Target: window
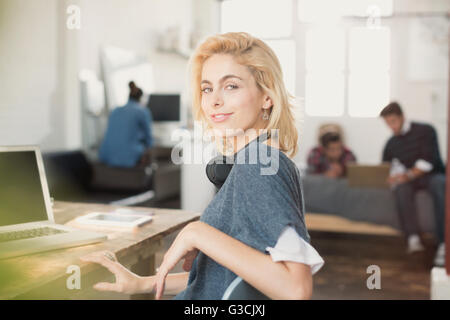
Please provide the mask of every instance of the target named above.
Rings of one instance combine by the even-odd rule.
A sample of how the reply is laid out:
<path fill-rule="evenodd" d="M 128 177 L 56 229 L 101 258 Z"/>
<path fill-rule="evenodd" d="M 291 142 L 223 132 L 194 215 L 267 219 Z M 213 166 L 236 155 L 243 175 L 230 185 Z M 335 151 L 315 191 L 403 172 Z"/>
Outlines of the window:
<path fill-rule="evenodd" d="M 293 24 L 292 13 L 292 0 L 227 0 L 221 2 L 221 33 L 230 32 L 247 32 L 252 35 L 259 38 L 269 45 L 279 59 L 283 74 L 283 79 L 287 89 L 291 94 L 295 95 L 295 78 L 296 74 L 295 63 L 296 56 L 295 43 L 292 37 Z"/>
<path fill-rule="evenodd" d="M 344 74 L 345 60 L 344 31 L 332 28 L 311 28 L 306 33 L 306 56 L 305 107 L 308 115 L 317 116 L 339 116 L 343 114 L 344 110 L 344 103 L 345 81 Z"/>
<path fill-rule="evenodd" d="M 349 115 L 355 117 L 376 117 L 384 106 L 389 103 L 390 87 L 390 30 L 387 28 L 372 28 L 359 27 L 350 29 L 349 54 L 349 79 L 348 92 L 349 98 L 348 102 L 349 110 Z"/>
<path fill-rule="evenodd" d="M 392 0 L 343 0 L 338 2 L 325 0 L 298 0 L 298 18 L 306 30 L 305 41 L 305 97 L 306 113 L 311 116 L 340 116 L 347 114 L 353 117 L 373 117 L 377 116 L 381 108 L 389 102 L 390 94 L 390 29 L 386 27 L 380 27 L 379 17 L 392 15 Z M 341 19 L 345 16 L 362 17 L 368 18 L 355 23 L 362 26 L 354 27 L 355 22 L 349 23 Z"/>

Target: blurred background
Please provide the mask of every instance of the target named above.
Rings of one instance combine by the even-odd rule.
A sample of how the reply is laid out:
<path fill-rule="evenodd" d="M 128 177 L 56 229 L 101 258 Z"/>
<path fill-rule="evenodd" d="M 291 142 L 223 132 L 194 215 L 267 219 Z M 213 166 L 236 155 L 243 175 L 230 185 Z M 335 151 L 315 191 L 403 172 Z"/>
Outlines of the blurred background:
<path fill-rule="evenodd" d="M 172 148 L 179 142 L 172 139 L 173 132 L 182 129 L 192 133 L 194 128 L 190 103 L 187 62 L 195 47 L 209 35 L 231 31 L 244 31 L 262 39 L 272 47 L 281 62 L 286 87 L 295 98 L 299 137 L 299 152 L 293 160 L 306 175 L 309 153 L 319 142 L 324 126 L 337 127 L 342 139 L 360 164 L 377 165 L 381 163 L 383 147 L 392 134 L 378 113 L 391 101 L 398 101 L 409 120 L 429 123 L 436 129 L 441 156 L 446 164 L 449 79 L 449 23 L 450 1 L 444 0 L 103 0 L 0 0 L 0 145 L 39 145 L 43 153 L 51 195 L 57 200 L 94 202 L 203 211 L 216 193 L 205 174 L 205 164 L 175 164 L 171 159 Z M 430 273 L 433 250 L 414 257 L 404 255 L 394 200 L 388 188 L 349 188 L 346 177 L 331 182 L 305 177 L 304 183 L 307 220 L 315 246 L 325 259 L 325 267 L 316 277 L 316 298 L 427 298 L 430 294 Z M 130 80 L 144 91 L 140 104 L 152 113 L 151 132 L 153 143 L 149 165 L 136 168 L 112 168 L 101 163 L 98 155 L 112 110 L 127 104 Z M 365 282 L 354 279 L 367 278 L 366 266 L 384 263 L 389 277 L 384 291 L 368 290 Z M 422 194 L 423 210 L 419 217 L 425 233 L 433 229 L 433 215 L 425 213 L 432 201 Z M 436 245 L 430 240 L 430 248 Z"/>

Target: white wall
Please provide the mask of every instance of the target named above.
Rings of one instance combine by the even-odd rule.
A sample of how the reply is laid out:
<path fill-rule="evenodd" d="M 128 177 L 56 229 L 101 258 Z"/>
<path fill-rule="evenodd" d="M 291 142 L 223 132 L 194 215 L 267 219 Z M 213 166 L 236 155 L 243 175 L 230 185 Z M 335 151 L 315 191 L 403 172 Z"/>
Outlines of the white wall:
<path fill-rule="evenodd" d="M 16 0 L 0 0 L 0 50 L 1 54 L 0 63 L 0 145 L 27 144 L 41 144 L 45 147 L 62 147 L 65 143 L 65 133 L 60 120 L 64 115 L 64 109 L 61 103 L 61 75 L 57 70 L 62 65 L 58 55 L 57 0 L 42 0 L 38 1 Z"/>

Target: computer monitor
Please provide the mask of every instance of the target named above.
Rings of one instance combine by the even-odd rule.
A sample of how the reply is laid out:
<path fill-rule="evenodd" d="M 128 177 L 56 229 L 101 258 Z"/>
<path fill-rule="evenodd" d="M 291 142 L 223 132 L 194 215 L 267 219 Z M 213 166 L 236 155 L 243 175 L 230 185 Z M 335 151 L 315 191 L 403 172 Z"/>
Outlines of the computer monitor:
<path fill-rule="evenodd" d="M 180 94 L 150 94 L 147 106 L 150 110 L 152 114 L 153 121 L 158 122 L 169 122 L 180 121 Z"/>

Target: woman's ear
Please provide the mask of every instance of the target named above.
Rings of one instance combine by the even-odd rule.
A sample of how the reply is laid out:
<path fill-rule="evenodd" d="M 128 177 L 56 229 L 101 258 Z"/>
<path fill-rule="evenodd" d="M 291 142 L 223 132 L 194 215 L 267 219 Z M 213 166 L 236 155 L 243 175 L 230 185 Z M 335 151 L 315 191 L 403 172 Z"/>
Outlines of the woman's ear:
<path fill-rule="evenodd" d="M 270 96 L 266 95 L 264 98 L 263 110 L 264 109 L 268 109 L 272 107 L 273 105 L 272 98 L 271 100 Z"/>

